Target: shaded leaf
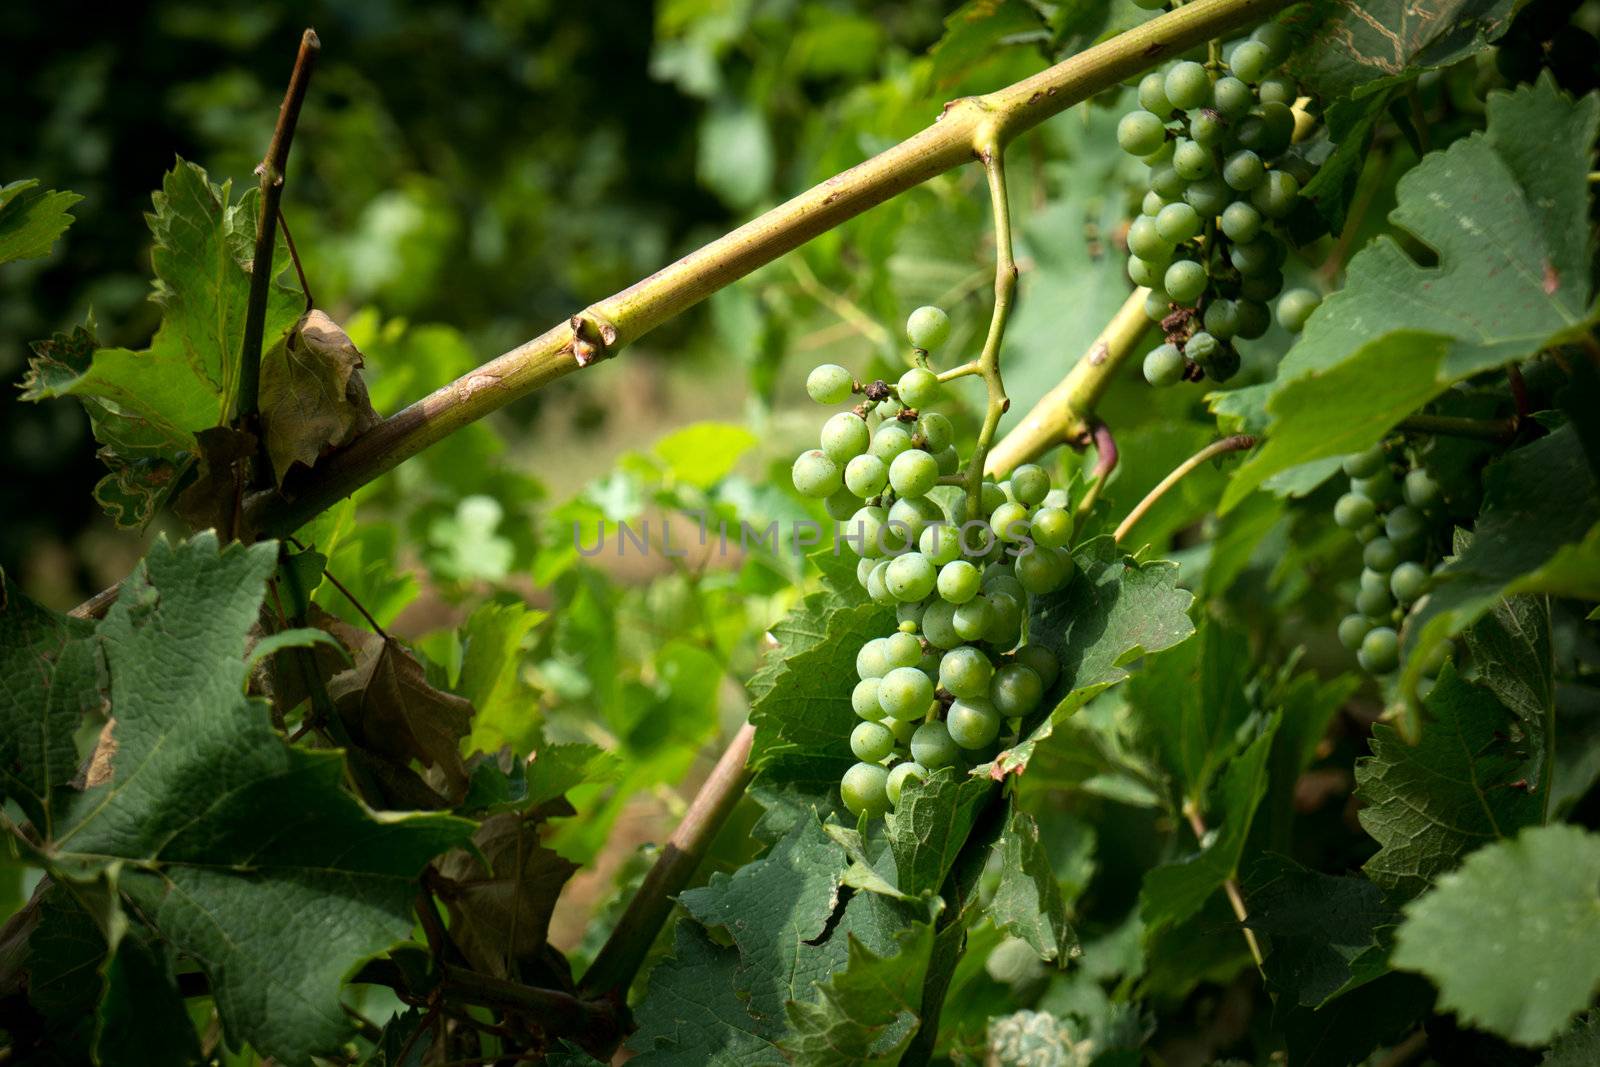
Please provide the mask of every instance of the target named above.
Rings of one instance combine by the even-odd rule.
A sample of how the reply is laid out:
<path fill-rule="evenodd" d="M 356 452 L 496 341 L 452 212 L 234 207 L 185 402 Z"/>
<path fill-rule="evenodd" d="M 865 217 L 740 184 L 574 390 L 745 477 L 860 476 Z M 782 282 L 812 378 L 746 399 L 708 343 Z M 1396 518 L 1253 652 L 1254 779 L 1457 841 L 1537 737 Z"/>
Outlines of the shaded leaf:
<path fill-rule="evenodd" d="M 741 957 L 736 949 L 720 946 L 697 924 L 684 920 L 676 925 L 674 954 L 657 965 L 651 973 L 649 985 L 635 1014 L 637 1028 L 627 1046 L 639 1053 L 633 1061 L 641 1065 L 704 1064 L 713 1067 L 778 1067 L 790 1061 L 775 1043 L 783 1030 L 753 1020 L 735 990 L 734 977 Z"/>
<path fill-rule="evenodd" d="M 1288 1063 L 1296 1067 L 1343 1067 L 1362 1062 L 1381 1045 L 1396 1043 L 1428 1016 L 1434 996 L 1427 982 L 1410 974 L 1389 973 L 1336 999 L 1319 1010 L 1291 1005 L 1281 1016 L 1288 1049 Z"/>
<path fill-rule="evenodd" d="M 952 768 L 940 768 L 921 782 L 907 781 L 889 825 L 888 837 L 897 873 L 897 888 L 903 893 L 915 896 L 926 892 L 938 892 L 987 801 L 995 793 L 995 785 L 987 778 L 969 777 Z"/>
<path fill-rule="evenodd" d="M 1049 856 L 1041 845 L 1038 827 L 1032 816 L 1013 807 L 1006 827 L 995 847 L 1000 862 L 1000 880 L 988 905 L 989 913 L 996 926 L 1026 941 L 1043 960 L 1064 962 L 1077 946 L 1077 940 L 1069 924 L 1059 882 Z"/>
<path fill-rule="evenodd" d="M 1244 688 L 1254 669 L 1247 636 L 1211 622 L 1200 629 L 1197 638 L 1148 659 L 1128 685 L 1127 698 L 1146 739 L 1160 753 L 1167 768 L 1181 784 L 1183 797 L 1197 803 L 1203 800 L 1216 773 L 1238 748 L 1238 732 L 1253 711 Z"/>
<path fill-rule="evenodd" d="M 973 66 L 992 55 L 1006 39 L 1022 36 L 1040 40 L 1047 36 L 1044 23 L 1036 9 L 1022 0 L 969 0 L 945 19 L 945 32 L 931 50 L 932 67 L 930 77 L 936 89 L 943 90 L 958 82 Z"/>
<path fill-rule="evenodd" d="M 39 179 L 22 179 L 0 187 L 0 264 L 16 260 L 36 258 L 48 255 L 59 237 L 74 222 L 67 210 L 85 198 L 73 192 L 41 189 Z"/>
<path fill-rule="evenodd" d="M 1550 787 L 1541 780 L 1546 748 L 1556 740 L 1546 736 L 1548 722 L 1555 705 L 1556 686 L 1549 599 L 1542 596 L 1517 596 L 1498 601 L 1491 611 L 1466 631 L 1466 641 L 1477 682 L 1494 693 L 1516 718 L 1527 747 L 1527 776 L 1530 789 L 1537 791 Z"/>
<path fill-rule="evenodd" d="M 365 359 L 342 328 L 320 309 L 307 311 L 287 334 L 261 356 L 259 404 L 268 453 L 277 484 L 281 485 L 290 467 L 297 462 L 310 468 L 326 450 L 345 445 L 378 421 L 360 372 Z"/>
<path fill-rule="evenodd" d="M 790 1033 L 782 1043 L 795 1064 L 822 1067 L 895 1063 L 917 1030 L 923 986 L 934 941 L 934 925 L 930 922 L 914 922 L 896 935 L 897 952 L 877 955 L 853 936 L 849 936 L 846 966 L 818 985 L 817 1000 L 789 1004 Z"/>
<path fill-rule="evenodd" d="M 1540 1067 L 1586 1067 L 1600 1061 L 1600 1012 L 1592 1011 L 1577 1021 L 1573 1028 L 1556 1040 L 1541 1061 Z"/>
<path fill-rule="evenodd" d="M 194 436 L 197 455 L 195 479 L 182 490 L 174 502 L 174 510 L 193 530 L 212 529 L 228 533 L 231 539 L 250 540 L 249 531 L 235 529 L 247 486 L 249 472 L 246 462 L 254 458 L 259 443 L 253 434 L 223 426 L 216 426 L 197 431 Z"/>
<path fill-rule="evenodd" d="M 105 993 L 97 1013 L 96 1062 L 106 1067 L 191 1063 L 200 1061 L 200 1045 L 176 982 L 172 951 L 137 928 L 122 937 L 104 969 Z"/>

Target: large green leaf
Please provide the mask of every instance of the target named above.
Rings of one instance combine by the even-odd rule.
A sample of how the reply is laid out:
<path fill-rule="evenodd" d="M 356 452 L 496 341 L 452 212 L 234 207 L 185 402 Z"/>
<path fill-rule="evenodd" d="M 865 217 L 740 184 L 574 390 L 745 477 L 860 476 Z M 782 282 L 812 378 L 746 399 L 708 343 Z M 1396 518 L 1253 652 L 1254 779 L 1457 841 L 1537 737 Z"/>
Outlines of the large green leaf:
<path fill-rule="evenodd" d="M 1490 691 L 1466 682 L 1447 663 L 1425 702 L 1428 715 L 1417 744 L 1408 746 L 1394 727 L 1381 723 L 1373 726 L 1372 756 L 1356 765 L 1357 796 L 1365 803 L 1358 816 L 1363 827 L 1382 847 L 1364 864 L 1367 875 L 1388 893 L 1409 898 L 1425 890 L 1438 876 L 1453 868 L 1467 852 L 1540 821 L 1542 799 L 1512 784 L 1520 775 L 1521 757 L 1509 740 L 1512 716 Z"/>
<path fill-rule="evenodd" d="M 1410 413 L 1464 378 L 1532 355 L 1552 343 L 1574 336 L 1595 319 L 1588 269 L 1592 253 L 1588 176 L 1600 113 L 1600 94 L 1572 101 L 1546 75 L 1536 85 L 1490 95 L 1488 129 L 1431 154 L 1400 181 L 1391 220 L 1436 252 L 1437 266 L 1419 266 L 1392 237 L 1381 237 L 1350 261 L 1345 288 L 1326 299 L 1282 362 L 1267 401 L 1267 442 L 1235 474 L 1219 507 L 1226 512 L 1275 473 L 1366 448 Z"/>
<path fill-rule="evenodd" d="M 952 768 L 942 768 L 921 782 L 907 782 L 889 825 L 889 844 L 895 860 L 898 891 L 912 896 L 939 890 L 985 805 L 997 788 L 987 777 L 969 777 Z"/>
<path fill-rule="evenodd" d="M 36 258 L 48 255 L 57 240 L 74 220 L 67 210 L 84 198 L 80 195 L 69 191 L 44 190 L 37 179 L 23 179 L 0 186 L 0 264 L 16 260 Z"/>
<path fill-rule="evenodd" d="M 988 911 L 996 926 L 1025 941 L 1045 960 L 1064 962 L 1077 946 L 1077 940 L 1068 921 L 1060 884 L 1049 856 L 1040 840 L 1039 829 L 1032 816 L 1013 807 L 1008 822 L 995 847 L 1000 867 L 999 883 L 988 903 Z"/>
<path fill-rule="evenodd" d="M 718 945 L 700 925 L 684 920 L 676 926 L 674 954 L 653 969 L 647 991 L 635 1013 L 637 1028 L 628 1045 L 639 1054 L 631 1061 L 642 1065 L 705 1065 L 713 1067 L 779 1067 L 789 1061 L 774 1042 L 781 1030 L 753 1021 L 735 988 L 734 979 L 740 960 L 738 949 Z"/>
<path fill-rule="evenodd" d="M 1216 773 L 1238 748 L 1237 733 L 1253 711 L 1244 687 L 1254 670 L 1247 636 L 1225 629 L 1217 623 L 1202 625 L 1198 637 L 1149 659 L 1129 683 L 1127 694 L 1146 742 L 1159 753 L 1168 771 L 1178 780 L 1183 798 L 1198 803 L 1203 800 Z"/>
<path fill-rule="evenodd" d="M 351 1028 L 339 1001 L 339 986 L 361 961 L 410 936 L 417 874 L 430 857 L 465 840 L 473 824 L 444 816 L 373 815 L 343 788 L 340 754 L 290 749 L 272 730 L 265 705 L 245 696 L 247 640 L 276 564 L 276 544 L 222 548 L 209 532 L 177 546 L 161 539 L 124 583 L 120 596 L 96 632 L 106 663 L 112 717 L 110 780 L 71 796 L 42 850 L 50 865 L 69 878 L 99 870 L 120 871 L 120 888 L 160 937 L 204 968 L 229 1040 L 296 1064 L 337 1047 Z M 316 937 L 304 937 L 306 916 L 316 916 Z"/>
<path fill-rule="evenodd" d="M 878 955 L 850 936 L 846 967 L 818 986 L 818 1000 L 789 1004 L 791 1034 L 783 1044 L 793 1063 L 810 1067 L 840 1067 L 844 1065 L 897 1064 L 901 1052 L 916 1032 L 924 983 L 934 942 L 934 924 L 916 921 L 898 933 L 896 953 Z"/>
<path fill-rule="evenodd" d="M 1528 829 L 1515 838 L 1496 842 L 1468 856 L 1459 869 L 1440 878 L 1435 887 L 1406 906 L 1406 921 L 1399 927 L 1393 958 L 1395 966 L 1424 973 L 1440 988 L 1440 1006 L 1455 1012 L 1466 1022 L 1526 1045 L 1544 1044 L 1565 1028 L 1573 1016 L 1588 1005 L 1600 984 L 1600 836 L 1572 826 L 1554 825 Z"/>

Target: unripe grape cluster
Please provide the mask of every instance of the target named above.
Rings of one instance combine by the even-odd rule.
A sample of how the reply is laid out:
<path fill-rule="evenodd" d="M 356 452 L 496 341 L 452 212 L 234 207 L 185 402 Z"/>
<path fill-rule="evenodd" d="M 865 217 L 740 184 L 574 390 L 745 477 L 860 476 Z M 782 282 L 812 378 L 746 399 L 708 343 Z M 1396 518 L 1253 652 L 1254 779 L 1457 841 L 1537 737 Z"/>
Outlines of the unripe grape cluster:
<path fill-rule="evenodd" d="M 1442 542 L 1450 525 L 1442 509 L 1443 499 L 1439 484 L 1425 468 L 1392 461 L 1382 442 L 1365 451 L 1346 458 L 1342 469 L 1349 478 L 1349 490 L 1334 504 L 1335 523 L 1354 533 L 1362 546 L 1363 564 L 1354 611 L 1343 618 L 1338 627 L 1339 640 L 1356 655 L 1362 668 L 1373 675 L 1387 675 L 1399 666 L 1399 630 L 1407 612 L 1426 592 L 1440 564 Z M 1430 663 L 1424 673 L 1436 674 L 1439 663 Z"/>
<path fill-rule="evenodd" d="M 1036 708 L 1058 677 L 1056 657 L 1047 648 L 1024 641 L 1031 598 L 1055 591 L 1071 580 L 1075 566 L 1069 550 L 1075 526 L 1065 493 L 1036 464 L 1019 467 L 1005 481 L 984 480 L 973 500 L 955 475 L 963 468 L 950 418 L 932 409 L 943 389 L 927 358 L 949 337 L 949 319 L 938 307 L 913 311 L 906 326 L 915 365 L 894 381 L 858 381 L 844 367 L 828 364 L 811 371 L 806 386 L 814 401 L 831 406 L 861 400 L 823 422 L 818 448 L 801 453 L 791 470 L 797 491 L 824 500 L 829 514 L 843 523 L 842 540 L 858 554 L 857 578 L 869 599 L 896 610 L 897 629 L 863 643 L 856 656 L 857 680 L 849 699 L 859 720 L 848 740 L 857 762 L 841 778 L 841 797 L 850 812 L 880 817 L 898 806 L 906 783 L 944 767 L 971 767 L 992 758 L 1002 735 Z"/>
<path fill-rule="evenodd" d="M 1287 154 L 1295 133 L 1296 83 L 1274 71 L 1289 54 L 1290 40 L 1284 28 L 1269 22 L 1234 47 L 1226 64 L 1214 67 L 1184 59 L 1145 76 L 1138 86 L 1139 108 L 1120 119 L 1117 134 L 1120 147 L 1149 164 L 1147 192 L 1127 235 L 1130 279 L 1152 290 L 1145 306 L 1150 319 L 1162 325 L 1166 341 L 1147 354 L 1142 368 L 1149 383 L 1162 387 L 1183 380 L 1228 381 L 1241 367 L 1234 340 L 1260 338 L 1270 326 L 1269 303 L 1276 298 L 1279 323 L 1297 333 L 1320 300 L 1311 290 L 1297 289 L 1281 295 L 1286 245 L 1274 227 L 1294 212 L 1303 177 L 1298 160 Z"/>

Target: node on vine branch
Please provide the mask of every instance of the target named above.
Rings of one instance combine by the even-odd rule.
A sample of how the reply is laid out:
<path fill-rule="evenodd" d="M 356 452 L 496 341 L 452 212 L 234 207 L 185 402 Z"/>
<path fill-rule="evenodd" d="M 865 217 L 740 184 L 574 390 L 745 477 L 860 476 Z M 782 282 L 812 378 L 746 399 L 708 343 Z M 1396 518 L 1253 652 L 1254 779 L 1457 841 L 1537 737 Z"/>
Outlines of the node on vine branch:
<path fill-rule="evenodd" d="M 580 368 L 587 367 L 615 353 L 613 349 L 619 336 L 616 328 L 613 324 L 589 311 L 571 317 L 570 323 L 573 334 L 571 345 L 575 360 Z"/>

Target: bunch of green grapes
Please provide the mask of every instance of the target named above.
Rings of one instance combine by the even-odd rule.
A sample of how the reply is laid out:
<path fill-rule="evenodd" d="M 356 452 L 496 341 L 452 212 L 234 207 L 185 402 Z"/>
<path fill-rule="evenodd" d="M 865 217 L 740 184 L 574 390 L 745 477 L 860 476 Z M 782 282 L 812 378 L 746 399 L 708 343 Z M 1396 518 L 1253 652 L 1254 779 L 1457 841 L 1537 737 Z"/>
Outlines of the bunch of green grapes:
<path fill-rule="evenodd" d="M 1298 288 L 1281 294 L 1286 246 L 1274 227 L 1294 211 L 1304 173 L 1297 177 L 1298 160 L 1286 154 L 1295 135 L 1297 87 L 1291 78 L 1273 72 L 1289 54 L 1290 40 L 1282 26 L 1268 22 L 1233 48 L 1226 63 L 1213 66 L 1185 60 L 1146 75 L 1138 85 L 1139 108 L 1120 119 L 1117 134 L 1120 147 L 1149 164 L 1148 190 L 1127 235 L 1129 277 L 1151 290 L 1145 310 L 1165 330 L 1165 342 L 1147 354 L 1142 368 L 1149 383 L 1164 387 L 1182 379 L 1227 381 L 1241 364 L 1233 340 L 1261 338 L 1270 324 L 1268 304 L 1276 298 L 1279 322 L 1297 332 L 1320 301 L 1312 291 Z"/>
<path fill-rule="evenodd" d="M 857 381 L 843 366 L 823 365 L 811 372 L 806 386 L 814 401 L 831 406 L 862 400 L 825 420 L 818 448 L 800 454 L 791 472 L 800 493 L 824 500 L 831 516 L 843 522 L 842 540 L 860 556 L 856 575 L 868 598 L 896 609 L 898 628 L 861 646 L 851 703 L 860 720 L 849 736 L 857 763 L 843 775 L 840 794 L 849 811 L 879 816 L 898 806 L 906 782 L 947 766 L 973 766 L 993 756 L 1002 733 L 1036 708 L 1059 674 L 1054 653 L 1024 640 L 1031 598 L 1057 590 L 1069 581 L 1076 569 L 1069 551 L 1074 525 L 1065 494 L 1039 465 L 1020 466 L 1006 481 L 985 480 L 972 501 L 955 476 L 962 466 L 950 418 L 930 409 L 942 391 L 937 375 L 927 366 L 928 354 L 948 340 L 949 319 L 941 309 L 926 306 L 913 312 L 906 325 L 915 364 L 894 383 Z"/>
<path fill-rule="evenodd" d="M 1350 479 L 1350 490 L 1336 502 L 1333 515 L 1338 526 L 1353 531 L 1363 547 L 1363 566 L 1354 611 L 1338 624 L 1339 641 L 1356 653 L 1361 667 L 1373 675 L 1386 675 L 1399 665 L 1399 628 L 1408 610 L 1426 593 L 1447 549 L 1450 524 L 1442 510 L 1443 499 L 1439 484 L 1425 468 L 1391 460 L 1383 442 L 1344 460 L 1343 469 Z M 1424 673 L 1434 675 L 1439 664 L 1433 663 Z"/>

